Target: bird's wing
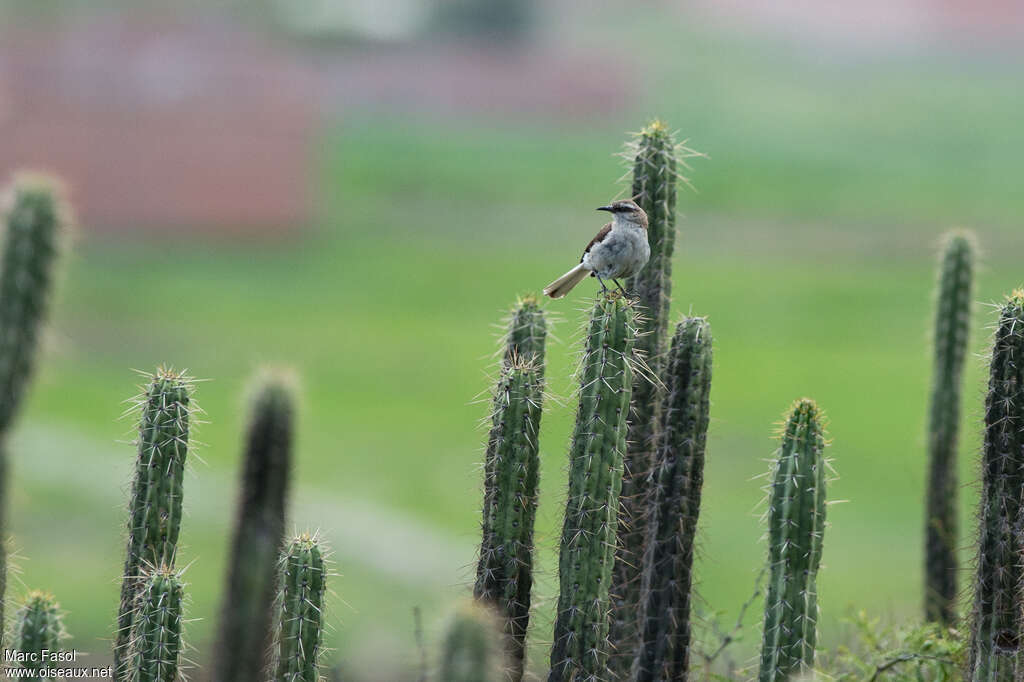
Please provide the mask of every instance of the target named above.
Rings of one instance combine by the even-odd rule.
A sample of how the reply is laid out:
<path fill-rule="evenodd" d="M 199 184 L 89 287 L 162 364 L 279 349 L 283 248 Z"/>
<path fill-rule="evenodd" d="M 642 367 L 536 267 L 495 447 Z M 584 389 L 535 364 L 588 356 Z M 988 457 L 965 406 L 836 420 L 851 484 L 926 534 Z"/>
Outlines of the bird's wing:
<path fill-rule="evenodd" d="M 604 240 L 611 230 L 612 223 L 610 222 L 605 225 L 587 245 L 583 253 L 584 257 L 589 252 L 594 245 L 599 243 Z M 583 261 L 582 255 L 580 262 Z"/>

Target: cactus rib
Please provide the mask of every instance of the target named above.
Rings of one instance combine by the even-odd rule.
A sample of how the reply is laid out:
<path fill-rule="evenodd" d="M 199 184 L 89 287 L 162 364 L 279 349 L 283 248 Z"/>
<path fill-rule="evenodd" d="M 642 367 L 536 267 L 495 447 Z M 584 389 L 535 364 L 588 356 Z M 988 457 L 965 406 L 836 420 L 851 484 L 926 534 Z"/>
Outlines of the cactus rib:
<path fill-rule="evenodd" d="M 604 679 L 607 673 L 609 612 L 609 590 L 616 538 L 623 457 L 632 375 L 632 357 L 635 334 L 635 314 L 631 306 L 615 294 L 599 296 L 593 308 L 582 366 L 578 410 L 569 456 L 569 488 L 562 534 L 559 564 L 559 594 L 548 682 L 589 681 Z"/>

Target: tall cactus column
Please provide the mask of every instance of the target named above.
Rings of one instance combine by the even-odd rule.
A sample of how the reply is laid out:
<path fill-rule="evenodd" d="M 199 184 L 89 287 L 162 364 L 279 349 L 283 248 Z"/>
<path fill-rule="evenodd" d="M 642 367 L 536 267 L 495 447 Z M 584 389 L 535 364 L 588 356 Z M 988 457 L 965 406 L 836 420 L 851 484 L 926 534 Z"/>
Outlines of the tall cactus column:
<path fill-rule="evenodd" d="M 535 299 L 529 298 L 520 302 L 512 317 L 499 379 L 494 393 L 490 431 L 486 448 L 482 537 L 474 594 L 476 598 L 493 604 L 504 619 L 504 629 L 510 643 L 510 682 L 517 682 L 522 676 L 525 654 L 525 641 L 531 601 L 533 537 L 539 470 L 538 441 L 543 398 L 546 321 Z"/>
<path fill-rule="evenodd" d="M 176 682 L 181 679 L 179 665 L 182 651 L 183 601 L 183 585 L 179 575 L 171 568 L 162 566 L 148 572 L 141 583 L 132 624 L 130 675 L 131 682 Z"/>
<path fill-rule="evenodd" d="M 1024 346 L 1024 289 L 1013 293 L 1002 307 L 993 345 L 987 394 L 985 400 L 985 429 L 982 453 L 982 488 L 979 513 L 980 523 L 974 592 L 974 605 L 969 662 L 969 679 L 974 682 L 989 681 L 1008 682 L 1015 679 L 1021 652 L 1022 570 L 1020 525 L 1022 518 L 1021 496 L 1024 491 Z"/>
<path fill-rule="evenodd" d="M 600 295 L 592 312 L 582 367 L 578 410 L 569 456 L 569 486 L 559 559 L 559 595 L 548 682 L 580 682 L 602 680 L 607 678 L 609 611 L 609 590 L 615 546 L 624 449 L 632 379 L 632 357 L 635 334 L 635 314 L 630 305 L 615 294 Z"/>
<path fill-rule="evenodd" d="M 282 555 L 279 573 L 279 608 L 277 624 L 277 646 L 274 682 L 320 682 L 320 660 L 324 622 L 324 598 L 326 586 L 326 574 L 322 548 L 317 537 L 309 534 L 302 534 L 292 540 Z"/>
<path fill-rule="evenodd" d="M 120 682 L 129 678 L 131 665 L 129 647 L 138 592 L 142 589 L 144 571 L 162 567 L 173 568 L 182 515 L 182 486 L 186 456 L 189 448 L 190 419 L 192 410 L 192 387 L 187 377 L 170 369 L 160 368 L 151 378 L 142 398 L 136 464 L 129 510 L 128 537 L 114 650 L 115 680 Z"/>
<path fill-rule="evenodd" d="M 925 617 L 949 625 L 954 621 L 957 592 L 957 490 L 956 457 L 958 443 L 963 364 L 967 349 L 973 281 L 974 252 L 973 239 L 968 233 L 955 232 L 947 235 L 944 245 L 939 277 L 934 336 L 934 371 L 929 420 L 929 481 L 926 506 L 925 551 Z"/>
<path fill-rule="evenodd" d="M 691 590 L 695 537 L 700 506 L 707 429 L 709 424 L 709 400 L 711 381 L 712 342 L 709 324 L 704 318 L 687 318 L 678 324 L 671 344 L 666 375 L 666 396 L 662 411 L 648 540 L 643 562 L 641 617 L 641 643 L 636 653 L 632 679 L 638 682 L 686 679 L 689 667 Z"/>
<path fill-rule="evenodd" d="M 671 261 L 676 238 L 675 219 L 677 172 L 676 144 L 665 123 L 656 120 L 647 126 L 628 148 L 633 157 L 632 196 L 649 217 L 648 237 L 652 254 L 645 267 L 626 284 L 630 294 L 637 296 L 639 303 L 637 350 L 657 376 L 661 376 L 662 357 L 668 326 L 671 286 Z M 649 499 L 648 477 L 652 469 L 661 393 L 657 385 L 639 373 L 634 377 L 632 391 L 633 415 L 630 421 L 622 484 L 620 539 L 612 581 L 613 609 L 610 639 L 616 652 L 632 652 L 638 640 L 638 616 L 640 597 L 640 572 Z M 615 655 L 610 665 L 617 676 L 623 677 L 629 669 L 629 657 Z"/>
<path fill-rule="evenodd" d="M 46 317 L 54 276 L 54 266 L 60 244 L 70 224 L 68 210 L 59 197 L 59 191 L 53 182 L 41 176 L 19 175 L 14 182 L 4 216 L 6 228 L 0 272 L 0 624 L 4 623 L 7 569 L 6 493 L 8 464 L 7 433 L 22 402 L 33 369 L 41 326 Z M 0 649 L 3 644 L 3 634 L 0 626 Z"/>
<path fill-rule="evenodd" d="M 242 481 L 237 510 L 224 598 L 221 609 L 218 642 L 215 652 L 214 678 L 222 682 L 242 682 L 258 679 L 265 669 L 271 648 L 273 606 L 276 589 L 276 571 L 284 536 L 288 486 L 290 476 L 294 404 L 292 381 L 285 375 L 269 372 L 259 378 L 254 394 L 246 437 Z"/>
<path fill-rule="evenodd" d="M 816 628 L 818 613 L 816 580 L 822 552 L 825 518 L 826 465 L 823 455 L 825 444 L 820 410 L 812 400 L 803 399 L 794 404 L 784 428 L 772 478 L 768 516 L 769 561 L 770 577 L 766 599 L 759 682 L 784 682 L 813 665 L 817 635 Z"/>

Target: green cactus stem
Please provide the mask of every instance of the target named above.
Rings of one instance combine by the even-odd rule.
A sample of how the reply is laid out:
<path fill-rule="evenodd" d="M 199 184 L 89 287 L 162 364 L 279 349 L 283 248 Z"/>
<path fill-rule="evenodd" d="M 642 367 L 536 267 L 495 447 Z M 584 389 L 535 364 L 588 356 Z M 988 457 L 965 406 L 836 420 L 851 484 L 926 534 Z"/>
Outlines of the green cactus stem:
<path fill-rule="evenodd" d="M 547 322 L 535 299 L 522 300 L 512 317 L 499 379 L 494 394 L 490 429 L 485 458 L 482 540 L 473 596 L 495 606 L 504 619 L 504 630 L 508 638 L 512 666 L 509 672 L 510 682 L 517 682 L 522 676 L 531 599 L 533 538 L 539 470 L 538 446 L 544 384 L 544 348 Z"/>
<path fill-rule="evenodd" d="M 145 393 L 139 400 L 141 413 L 137 446 L 137 457 L 129 510 L 128 537 L 114 650 L 115 678 L 119 682 L 126 680 L 129 672 L 128 645 L 132 630 L 132 620 L 144 567 L 173 566 L 182 515 L 182 486 L 186 457 L 189 447 L 190 418 L 193 407 L 191 395 L 192 386 L 188 377 L 171 369 L 160 368 L 151 377 Z"/>
<path fill-rule="evenodd" d="M 182 649 L 183 601 L 183 584 L 179 575 L 169 566 L 160 566 L 145 576 L 138 593 L 132 625 L 132 635 L 130 645 L 130 681 L 135 682 L 176 682 L 180 679 L 179 662 Z"/>
<path fill-rule="evenodd" d="M 963 364 L 967 349 L 971 307 L 975 250 L 973 236 L 963 232 L 951 232 L 946 236 L 942 252 L 934 330 L 934 370 L 929 419 L 929 480 L 927 492 L 925 540 L 925 588 L 924 603 L 926 619 L 949 625 L 956 619 L 957 581 L 957 490 L 956 459 L 959 430 Z"/>
<path fill-rule="evenodd" d="M 773 465 L 768 522 L 770 580 L 765 601 L 765 612 L 759 682 L 784 682 L 813 666 L 817 634 L 816 629 L 818 613 L 816 580 L 821 558 L 825 523 L 826 463 L 823 456 L 825 445 L 821 413 L 814 401 L 803 399 L 795 403 L 784 427 L 777 459 Z"/>
<path fill-rule="evenodd" d="M 55 661 L 43 659 L 43 651 L 55 654 L 61 650 L 61 641 L 67 637 L 64 627 L 60 607 L 52 595 L 39 591 L 30 591 L 15 613 L 14 640 L 17 651 L 23 660 L 17 661 L 20 668 L 37 672 L 55 666 Z M 49 677 L 39 677 L 35 679 L 52 679 Z"/>
<path fill-rule="evenodd" d="M 602 680 L 607 677 L 609 612 L 609 590 L 617 536 L 619 500 L 632 379 L 633 347 L 636 336 L 635 312 L 630 304 L 612 293 L 598 296 L 592 312 L 580 376 L 579 406 L 569 454 L 569 485 L 559 559 L 559 594 L 548 682 L 589 681 Z"/>
<path fill-rule="evenodd" d="M 502 643 L 502 620 L 490 608 L 478 602 L 469 601 L 460 604 L 447 628 L 443 641 L 438 679 L 447 682 L 500 682 L 508 679 L 508 665 L 505 660 L 506 647 Z"/>
<path fill-rule="evenodd" d="M 632 680 L 639 682 L 654 682 L 662 680 L 685 680 L 688 674 L 691 633 L 690 610 L 695 537 L 700 506 L 707 429 L 709 424 L 709 401 L 712 365 L 712 341 L 709 323 L 704 318 L 688 317 L 678 324 L 670 348 L 665 378 L 666 396 L 662 407 L 647 548 L 644 556 L 640 620 L 641 644 L 635 658 Z"/>
<path fill-rule="evenodd" d="M 214 666 L 214 678 L 223 682 L 245 682 L 258 679 L 266 668 L 272 645 L 271 636 L 278 561 L 284 538 L 286 504 L 290 469 L 294 413 L 293 382 L 286 375 L 268 372 L 258 379 L 251 406 L 245 444 L 242 479 L 221 614 Z"/>
<path fill-rule="evenodd" d="M 7 434 L 24 398 L 37 353 L 40 331 L 48 311 L 48 304 L 55 275 L 55 263 L 61 242 L 70 225 L 69 211 L 61 199 L 59 189 L 55 182 L 43 176 L 22 174 L 15 177 L 4 216 L 5 232 L 0 275 L 0 623 L 4 622 L 4 610 L 7 576 L 6 540 Z M 0 649 L 3 645 L 3 633 L 0 627 Z"/>
<path fill-rule="evenodd" d="M 988 389 L 985 400 L 985 429 L 982 450 L 982 486 L 979 515 L 980 525 L 974 587 L 974 603 L 969 660 L 969 679 L 973 682 L 990 681 L 1007 682 L 1016 679 L 1021 647 L 1022 577 L 1022 543 L 1020 533 L 1022 514 L 1021 496 L 1024 491 L 1024 374 L 1024 290 L 1018 290 L 1011 295 L 1002 307 L 992 349 Z"/>
<path fill-rule="evenodd" d="M 322 641 L 324 597 L 326 581 L 323 553 L 318 538 L 309 534 L 303 534 L 292 540 L 282 556 L 279 572 L 279 599 L 276 673 L 273 679 L 277 682 L 319 682 L 319 660 Z"/>
<path fill-rule="evenodd" d="M 676 239 L 676 205 L 678 170 L 694 152 L 677 143 L 664 121 L 656 120 L 645 127 L 627 147 L 626 155 L 632 166 L 632 197 L 648 215 L 648 238 L 651 249 L 650 260 L 640 272 L 628 280 L 626 288 L 639 302 L 637 349 L 657 377 L 662 375 L 670 305 L 672 256 Z M 648 483 L 652 468 L 663 388 L 639 373 L 634 376 L 632 390 L 632 416 L 630 420 L 622 483 L 620 536 L 611 591 L 614 597 L 610 638 L 615 651 L 633 651 L 639 639 L 638 623 L 641 583 L 640 576 L 650 501 Z M 621 679 L 628 673 L 628 657 L 616 656 L 611 662 L 613 673 Z"/>

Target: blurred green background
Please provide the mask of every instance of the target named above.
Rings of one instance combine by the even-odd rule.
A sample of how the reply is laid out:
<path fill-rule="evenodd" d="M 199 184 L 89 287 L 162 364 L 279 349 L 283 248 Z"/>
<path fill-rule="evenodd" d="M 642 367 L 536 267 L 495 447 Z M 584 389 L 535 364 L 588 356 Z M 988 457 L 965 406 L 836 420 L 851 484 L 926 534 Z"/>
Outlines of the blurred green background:
<path fill-rule="evenodd" d="M 992 42 L 832 40 L 829 33 L 788 31 L 684 12 L 669 3 L 547 8 L 524 46 L 501 46 L 498 54 L 599 55 L 598 65 L 614 65 L 606 106 L 502 111 L 360 100 L 358 90 L 338 90 L 316 135 L 313 154 L 315 210 L 304 229 L 253 237 L 213 232 L 79 230 L 56 304 L 44 358 L 12 448 L 11 522 L 24 585 L 54 590 L 65 608 L 74 646 L 105 660 L 117 599 L 134 423 L 121 415 L 141 379 L 132 371 L 169 363 L 203 379 L 196 392 L 205 413 L 186 489 L 181 558 L 189 567 L 192 658 L 201 663 L 209 656 L 236 487 L 246 379 L 262 363 L 295 366 L 303 385 L 290 527 L 319 528 L 335 550 L 329 658 L 355 679 L 386 680 L 411 676 L 418 661 L 411 608 L 421 606 L 430 649 L 451 602 L 467 592 L 475 565 L 486 398 L 501 319 L 518 294 L 535 292 L 572 264 L 600 222 L 592 209 L 625 192 L 618 152 L 628 133 L 658 115 L 709 158 L 692 159 L 692 189 L 681 187 L 673 312 L 708 315 L 715 337 L 714 381 L 699 564 L 701 608 L 730 625 L 751 593 L 764 552 L 758 515 L 775 425 L 793 398 L 812 396 L 828 411 L 835 471 L 820 587 L 824 648 L 845 640 L 843 615 L 860 608 L 890 620 L 920 616 L 924 440 L 935 244 L 944 229 L 961 225 L 977 231 L 983 252 L 965 392 L 961 474 L 965 588 L 970 558 L 984 363 L 993 303 L 1024 280 L 1020 160 L 1024 152 L 1022 54 Z M 534 662 L 543 665 L 550 622 L 579 329 L 594 287 L 589 283 L 546 308 L 558 322 L 548 351 L 550 391 L 542 428 L 542 490 L 537 527 L 538 592 L 531 636 Z M 282 30 L 282 40 L 328 73 L 352 55 L 411 49 L 348 36 L 308 36 Z M 746 663 L 758 641 L 759 608 L 754 606 L 731 657 Z M 433 28 L 407 44 L 434 44 Z"/>

